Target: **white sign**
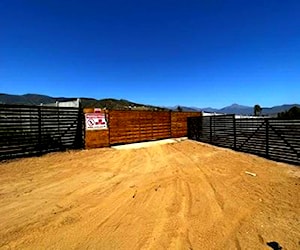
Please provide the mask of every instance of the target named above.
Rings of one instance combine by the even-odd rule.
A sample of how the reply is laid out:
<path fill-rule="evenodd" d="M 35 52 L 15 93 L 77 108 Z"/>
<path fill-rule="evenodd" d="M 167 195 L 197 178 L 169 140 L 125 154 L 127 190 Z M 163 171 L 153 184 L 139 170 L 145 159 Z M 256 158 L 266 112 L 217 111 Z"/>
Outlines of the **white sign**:
<path fill-rule="evenodd" d="M 107 123 L 105 115 L 105 113 L 87 113 L 86 115 L 85 113 L 86 129 L 87 130 L 96 130 L 107 129 Z"/>

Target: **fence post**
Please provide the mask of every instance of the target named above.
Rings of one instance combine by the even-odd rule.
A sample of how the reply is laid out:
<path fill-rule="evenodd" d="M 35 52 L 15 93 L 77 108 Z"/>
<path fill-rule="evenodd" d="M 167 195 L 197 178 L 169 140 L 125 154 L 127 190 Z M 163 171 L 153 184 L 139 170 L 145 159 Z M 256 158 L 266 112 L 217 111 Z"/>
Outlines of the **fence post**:
<path fill-rule="evenodd" d="M 59 144 L 60 149 L 62 149 L 62 136 L 63 136 L 60 132 L 60 110 L 58 104 L 57 107 L 57 111 L 58 125 L 58 132 L 59 138 L 58 136 L 59 140 L 58 138 Z"/>
<path fill-rule="evenodd" d="M 212 116 L 210 116 L 210 142 L 212 145 Z"/>
<path fill-rule="evenodd" d="M 266 128 L 266 157 L 269 158 L 269 120 L 267 119 L 265 120 Z"/>
<path fill-rule="evenodd" d="M 197 134 L 196 132 L 197 141 L 201 141 L 201 136 L 203 139 L 203 121 L 204 117 L 202 116 L 200 117 L 196 117 L 198 118 L 194 120 L 196 120 L 196 126 Z"/>
<path fill-rule="evenodd" d="M 80 102 L 78 110 L 78 142 L 78 147 L 80 148 L 84 148 L 85 146 L 85 115 L 82 107 Z"/>
<path fill-rule="evenodd" d="M 189 140 L 190 138 L 190 130 L 189 117 L 187 117 L 187 136 Z"/>
<path fill-rule="evenodd" d="M 105 111 L 105 117 L 107 122 L 108 130 L 108 145 L 109 147 L 111 146 L 111 142 L 110 127 L 110 112 L 111 114 L 110 110 L 106 110 L 108 111 Z M 85 139 L 85 134 L 84 137 Z M 84 130 L 85 132 L 85 129 Z M 85 143 L 84 144 L 85 146 Z"/>
<path fill-rule="evenodd" d="M 170 109 L 169 114 L 169 129 L 170 133 L 169 131 L 170 137 L 171 138 L 173 138 L 173 134 L 172 121 L 172 112 Z"/>
<path fill-rule="evenodd" d="M 42 140 L 41 125 L 42 125 L 41 122 L 41 106 L 38 106 L 38 150 L 41 155 L 42 151 Z"/>
<path fill-rule="evenodd" d="M 231 116 L 233 117 L 233 123 L 234 137 L 234 150 L 236 150 L 236 144 L 237 140 L 236 135 L 236 122 L 235 115 Z"/>

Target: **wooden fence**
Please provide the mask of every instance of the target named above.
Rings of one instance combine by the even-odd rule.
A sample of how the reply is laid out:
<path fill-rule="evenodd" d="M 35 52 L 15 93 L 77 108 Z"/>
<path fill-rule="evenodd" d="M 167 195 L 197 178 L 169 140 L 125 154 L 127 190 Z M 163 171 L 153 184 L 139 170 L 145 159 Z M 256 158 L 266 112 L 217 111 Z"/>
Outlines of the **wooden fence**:
<path fill-rule="evenodd" d="M 142 141 L 160 139 L 164 138 L 168 138 L 171 136 L 170 119 L 170 112 L 158 112 L 128 111 L 110 111 L 109 114 L 110 143 L 111 145 L 123 143 L 130 143 Z"/>
<path fill-rule="evenodd" d="M 104 111 L 108 122 L 108 128 L 100 130 L 84 130 L 85 121 L 83 112 L 81 108 L 56 107 L 42 106 L 8 105 L 1 104 L 0 107 L 0 160 L 15 157 L 31 155 L 36 155 L 48 152 L 56 151 L 74 148 L 94 148 L 120 144 L 162 139 L 166 138 L 187 136 L 187 117 L 200 116 L 200 112 L 138 111 Z M 93 113 L 95 109 L 85 109 L 84 113 Z"/>
<path fill-rule="evenodd" d="M 236 119 L 233 115 L 228 115 L 224 116 L 196 117 L 188 118 L 188 138 L 224 147 L 232 148 L 236 150 L 256 154 L 270 159 L 288 162 L 296 164 L 300 164 L 300 120 L 285 120 L 277 119 L 255 118 Z"/>
<path fill-rule="evenodd" d="M 187 136 L 187 117 L 200 116 L 200 112 L 186 112 L 142 111 L 110 111 L 109 114 L 110 145 L 118 144 L 138 142 L 145 141 L 162 139 L 174 137 L 180 137 Z"/>
<path fill-rule="evenodd" d="M 6 159 L 20 156 L 33 155 L 49 152 L 74 148 L 81 148 L 83 145 L 84 134 L 82 112 L 80 108 L 34 106 L 16 105 L 6 105 L 0 104 L 0 159 Z"/>
<path fill-rule="evenodd" d="M 178 137 L 183 137 L 187 136 L 188 131 L 187 126 L 187 118 L 190 117 L 200 117 L 201 113 L 199 112 L 172 112 L 171 115 L 171 137 L 175 138 Z"/>
<path fill-rule="evenodd" d="M 158 111 L 121 111 L 107 111 L 106 114 L 108 122 L 108 129 L 106 130 L 91 131 L 87 130 L 85 144 L 87 148 L 103 147 L 112 145 L 123 144 L 146 141 L 162 139 L 174 137 L 180 137 L 187 136 L 187 117 L 200 116 L 200 112 L 180 112 Z M 85 113 L 93 113 L 92 109 L 86 108 Z"/>

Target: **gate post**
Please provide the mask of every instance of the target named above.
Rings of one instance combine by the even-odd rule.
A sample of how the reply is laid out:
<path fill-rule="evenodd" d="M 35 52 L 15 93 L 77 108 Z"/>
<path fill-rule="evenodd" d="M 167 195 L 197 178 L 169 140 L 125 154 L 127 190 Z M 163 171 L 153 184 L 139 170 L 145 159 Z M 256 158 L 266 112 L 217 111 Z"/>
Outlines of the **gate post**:
<path fill-rule="evenodd" d="M 269 158 L 269 120 L 267 119 L 265 119 L 266 133 L 266 157 Z"/>
<path fill-rule="evenodd" d="M 78 109 L 78 116 L 76 136 L 75 143 L 75 148 L 84 148 L 85 142 L 85 118 L 82 107 L 81 108 L 81 104 Z"/>
<path fill-rule="evenodd" d="M 172 126 L 173 128 L 172 123 L 172 112 L 170 109 L 169 114 L 169 130 L 170 138 L 173 138 L 173 129 Z"/>
<path fill-rule="evenodd" d="M 210 116 L 210 142 L 212 145 L 212 116 Z"/>
<path fill-rule="evenodd" d="M 41 125 L 42 127 L 41 121 L 42 117 L 41 116 L 41 106 L 38 106 L 38 150 L 41 155 L 42 151 L 42 136 Z"/>
<path fill-rule="evenodd" d="M 192 139 L 191 136 L 192 138 L 191 133 L 191 119 L 192 121 L 191 117 L 187 117 L 187 135 L 188 139 Z"/>
<path fill-rule="evenodd" d="M 233 123 L 234 137 L 234 150 L 236 150 L 236 144 L 237 140 L 236 135 L 236 122 L 235 115 L 231 116 L 233 117 Z"/>

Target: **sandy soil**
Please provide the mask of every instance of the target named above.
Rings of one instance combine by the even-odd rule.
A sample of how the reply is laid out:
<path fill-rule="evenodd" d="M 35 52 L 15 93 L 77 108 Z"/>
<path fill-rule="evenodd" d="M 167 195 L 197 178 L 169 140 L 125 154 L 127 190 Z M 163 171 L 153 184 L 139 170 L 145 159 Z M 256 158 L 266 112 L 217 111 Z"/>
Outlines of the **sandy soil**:
<path fill-rule="evenodd" d="M 267 242 L 276 241 L 285 249 L 300 249 L 300 167 L 270 161 L 254 156 L 240 153 L 187 140 L 171 144 L 157 145 L 146 148 L 122 150 L 112 149 L 100 149 L 54 153 L 42 156 L 0 163 L 0 249 L 160 249 L 269 249 Z M 256 177 L 245 174 L 245 170 L 255 173 Z"/>

